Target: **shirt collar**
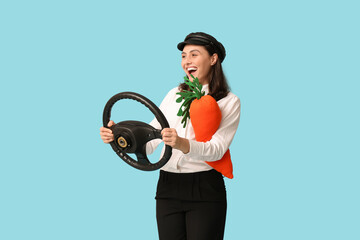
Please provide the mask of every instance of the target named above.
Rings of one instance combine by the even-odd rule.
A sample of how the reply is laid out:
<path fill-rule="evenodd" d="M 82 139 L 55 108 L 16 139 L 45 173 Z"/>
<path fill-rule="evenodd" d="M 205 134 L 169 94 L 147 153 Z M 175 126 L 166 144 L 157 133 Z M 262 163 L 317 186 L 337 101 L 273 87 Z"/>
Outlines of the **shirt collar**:
<path fill-rule="evenodd" d="M 203 84 L 202 91 L 205 91 L 205 95 L 207 95 L 209 92 L 209 84 L 205 84 L 204 86 Z"/>

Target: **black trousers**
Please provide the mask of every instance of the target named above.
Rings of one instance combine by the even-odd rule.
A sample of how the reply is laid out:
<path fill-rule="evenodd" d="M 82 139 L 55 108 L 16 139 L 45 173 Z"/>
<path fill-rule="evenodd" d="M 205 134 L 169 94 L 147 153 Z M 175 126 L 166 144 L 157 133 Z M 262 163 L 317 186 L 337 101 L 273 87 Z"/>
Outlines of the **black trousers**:
<path fill-rule="evenodd" d="M 171 173 L 160 170 L 160 177 L 158 182 L 156 198 L 156 213 L 159 236 L 159 240 L 222 240 L 224 234 L 226 215 L 227 204 L 226 197 L 226 193 L 223 176 L 215 170 L 209 170 L 211 171 L 192 173 Z"/>

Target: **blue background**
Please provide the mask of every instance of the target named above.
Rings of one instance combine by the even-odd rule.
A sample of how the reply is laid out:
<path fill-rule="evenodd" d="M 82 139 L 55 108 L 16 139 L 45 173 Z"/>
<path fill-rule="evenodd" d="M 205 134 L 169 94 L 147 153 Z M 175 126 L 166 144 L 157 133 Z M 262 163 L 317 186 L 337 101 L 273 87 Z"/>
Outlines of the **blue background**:
<path fill-rule="evenodd" d="M 184 74 L 180 66 L 180 54 L 175 45 L 191 32 L 202 31 L 212 34 L 226 46 L 227 54 L 223 66 L 233 92 L 240 97 L 242 104 L 240 126 L 231 147 L 235 179 L 226 181 L 228 193 L 228 214 L 225 238 L 230 240 L 360 239 L 359 152 L 359 68 L 360 64 L 359 1 L 218 1 L 1 1 L 0 8 L 0 102 L 1 106 L 0 197 L 0 239 L 157 239 L 154 197 L 158 173 L 138 171 L 125 164 L 100 138 L 99 133 L 104 105 L 111 96 L 121 91 L 134 91 L 143 94 L 158 104 L 170 89 L 179 84 Z M 125 118 L 147 121 L 152 119 L 150 112 L 135 103 L 129 102 L 114 105 L 113 120 L 119 121 Z"/>

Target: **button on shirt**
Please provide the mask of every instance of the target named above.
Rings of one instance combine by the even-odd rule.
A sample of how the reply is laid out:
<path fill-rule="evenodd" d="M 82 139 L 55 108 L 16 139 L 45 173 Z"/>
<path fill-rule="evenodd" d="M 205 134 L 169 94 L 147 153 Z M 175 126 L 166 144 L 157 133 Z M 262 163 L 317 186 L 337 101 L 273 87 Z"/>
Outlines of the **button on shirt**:
<path fill-rule="evenodd" d="M 187 173 L 205 171 L 213 169 L 204 161 L 213 161 L 220 160 L 227 150 L 228 150 L 236 132 L 239 123 L 240 115 L 240 100 L 237 96 L 230 92 L 229 92 L 227 96 L 217 101 L 222 114 L 221 122 L 217 132 L 213 135 L 211 140 L 207 142 L 198 142 L 195 140 L 195 136 L 193 128 L 189 119 L 188 120 L 185 129 L 181 123 L 182 117 L 177 116 L 177 113 L 182 103 L 177 103 L 176 99 L 180 96 L 176 93 L 180 91 L 177 87 L 169 91 L 159 107 L 165 116 L 169 124 L 170 128 L 176 129 L 178 136 L 189 139 L 190 147 L 189 153 L 185 154 L 181 151 L 176 149 L 172 149 L 172 155 L 169 160 L 161 169 L 165 171 L 177 173 Z M 146 150 L 147 154 L 151 154 L 162 141 L 158 139 L 147 143 Z M 162 128 L 156 118 L 149 124 L 158 129 Z M 208 95 L 208 84 L 203 86 L 203 91 Z M 163 148 L 162 153 L 163 155 L 165 147 Z"/>

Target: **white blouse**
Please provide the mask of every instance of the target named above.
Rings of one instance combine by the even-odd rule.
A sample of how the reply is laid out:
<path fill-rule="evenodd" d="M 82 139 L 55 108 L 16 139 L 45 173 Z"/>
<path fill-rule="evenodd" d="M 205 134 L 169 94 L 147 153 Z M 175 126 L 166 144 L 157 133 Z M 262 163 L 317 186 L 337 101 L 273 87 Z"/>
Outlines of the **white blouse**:
<path fill-rule="evenodd" d="M 213 168 L 204 161 L 215 161 L 221 159 L 224 154 L 228 150 L 236 132 L 240 118 L 240 100 L 237 96 L 230 92 L 229 91 L 228 95 L 217 102 L 220 108 L 222 115 L 222 119 L 219 128 L 210 141 L 206 142 L 198 142 L 195 140 L 195 136 L 193 128 L 189 119 L 188 120 L 185 129 L 181 123 L 182 117 L 177 116 L 177 113 L 182 103 L 177 103 L 176 99 L 180 96 L 176 94 L 180 90 L 176 87 L 169 91 L 162 102 L 159 108 L 163 113 L 169 123 L 170 128 L 176 129 L 178 136 L 189 139 L 190 149 L 189 153 L 185 154 L 181 151 L 176 149 L 172 149 L 172 155 L 168 162 L 161 169 L 165 171 L 179 173 L 187 173 L 211 170 Z M 147 143 L 146 150 L 147 154 L 151 154 L 162 141 L 163 140 L 157 139 Z M 156 118 L 149 124 L 158 129 L 162 128 Z M 208 95 L 208 85 L 203 85 L 203 90 Z M 162 150 L 161 157 L 164 152 L 165 146 Z"/>

